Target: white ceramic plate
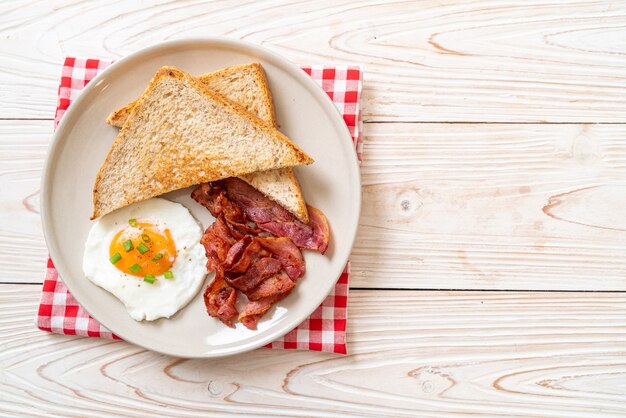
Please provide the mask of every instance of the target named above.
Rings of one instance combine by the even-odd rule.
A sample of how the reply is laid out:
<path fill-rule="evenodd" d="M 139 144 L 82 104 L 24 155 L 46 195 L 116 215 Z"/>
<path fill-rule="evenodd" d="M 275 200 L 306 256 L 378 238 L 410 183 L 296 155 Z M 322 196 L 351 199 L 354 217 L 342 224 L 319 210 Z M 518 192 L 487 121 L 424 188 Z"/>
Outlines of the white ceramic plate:
<path fill-rule="evenodd" d="M 217 357 L 248 351 L 271 342 L 294 328 L 313 312 L 331 290 L 345 265 L 355 237 L 361 202 L 360 182 L 356 157 L 349 133 L 339 113 L 330 99 L 302 70 L 273 53 L 254 45 L 238 41 L 212 38 L 174 41 L 153 46 L 130 55 L 110 66 L 89 84 L 64 115 L 49 152 L 42 182 L 42 218 L 47 245 L 56 267 L 71 293 L 88 312 L 110 330 L 129 342 L 163 353 L 183 357 Z M 292 293 L 266 314 L 255 331 L 248 330 L 240 324 L 233 330 L 207 315 L 200 291 L 192 302 L 172 317 L 151 322 L 137 322 L 131 319 L 120 301 L 85 278 L 81 268 L 84 243 L 92 224 L 89 217 L 92 212 L 92 188 L 95 177 L 119 129 L 105 124 L 105 117 L 112 111 L 134 99 L 141 93 L 158 68 L 165 65 L 173 65 L 193 74 L 205 73 L 231 65 L 259 61 L 265 69 L 272 93 L 281 130 L 316 160 L 315 164 L 295 169 L 307 202 L 325 212 L 331 226 L 331 243 L 326 255 L 305 251 L 307 270 Z M 213 220 L 208 211 L 189 198 L 191 188 L 167 194 L 163 197 L 183 203 L 206 228 Z"/>

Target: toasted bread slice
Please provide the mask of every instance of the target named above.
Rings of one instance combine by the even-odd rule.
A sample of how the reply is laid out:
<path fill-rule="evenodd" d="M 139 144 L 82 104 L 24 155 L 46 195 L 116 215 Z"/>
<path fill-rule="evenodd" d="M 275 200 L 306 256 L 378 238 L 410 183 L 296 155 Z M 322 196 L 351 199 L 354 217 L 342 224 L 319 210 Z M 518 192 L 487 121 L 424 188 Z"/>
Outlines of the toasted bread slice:
<path fill-rule="evenodd" d="M 249 173 L 312 163 L 312 159 L 280 132 L 240 106 L 209 89 L 195 78 L 174 67 L 162 67 L 156 74 L 126 120 L 96 178 L 94 186 L 94 219 L 121 207 L 191 185 Z"/>
<path fill-rule="evenodd" d="M 257 63 L 252 63 L 232 66 L 195 77 L 210 89 L 241 105 L 248 111 L 256 115 L 267 123 L 276 126 L 276 121 L 270 92 L 261 65 Z M 107 123 L 121 128 L 139 99 L 138 99 L 111 113 L 107 119 Z"/>
<path fill-rule="evenodd" d="M 277 126 L 271 94 L 261 65 L 257 63 L 232 66 L 210 73 L 198 76 L 197 79 L 210 89 L 241 105 L 249 111 L 274 127 Z M 301 222 L 308 223 L 308 213 L 299 184 L 292 169 L 290 167 L 281 169 L 255 173 L 239 176 L 244 180 L 271 199 L 278 203 L 294 214 Z M 110 114 L 106 122 L 121 128 L 138 101 L 136 100 Z"/>

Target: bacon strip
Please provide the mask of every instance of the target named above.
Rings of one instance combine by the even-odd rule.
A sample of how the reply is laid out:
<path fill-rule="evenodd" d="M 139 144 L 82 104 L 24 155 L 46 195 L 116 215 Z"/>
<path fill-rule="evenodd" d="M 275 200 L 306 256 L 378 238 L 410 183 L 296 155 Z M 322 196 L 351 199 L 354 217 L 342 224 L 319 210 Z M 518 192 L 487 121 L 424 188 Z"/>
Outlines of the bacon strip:
<path fill-rule="evenodd" d="M 270 252 L 281 261 L 283 267 L 292 281 L 294 281 L 305 274 L 305 261 L 301 252 L 289 238 L 281 237 L 280 238 L 268 237 L 263 238 L 259 237 L 255 239 L 265 249 Z"/>
<path fill-rule="evenodd" d="M 313 235 L 319 237 L 323 237 L 323 244 L 317 250 L 324 254 L 328 246 L 330 234 L 330 230 L 327 218 L 325 216 L 320 210 L 309 205 L 307 207 L 309 218 L 309 225 L 313 231 Z"/>
<path fill-rule="evenodd" d="M 240 314 L 238 318 L 240 322 L 244 324 L 247 328 L 252 329 L 256 329 L 258 321 L 271 307 L 271 306 L 280 299 L 277 297 L 270 297 L 255 301 L 250 301 L 244 305 Z"/>
<path fill-rule="evenodd" d="M 206 231 L 201 241 L 207 253 L 207 269 L 215 271 L 215 277 L 205 291 L 204 298 L 209 315 L 217 318 L 231 327 L 236 316 L 247 328 L 256 329 L 258 320 L 277 302 L 289 294 L 296 285 L 296 280 L 305 274 L 305 262 L 300 249 L 312 249 L 323 253 L 327 250 L 330 234 L 327 220 L 322 212 L 309 206 L 309 224 L 302 223 L 289 212 L 238 178 L 229 178 L 210 184 L 202 184 L 192 193 L 192 197 L 210 211 L 217 220 Z M 239 313 L 235 306 L 238 291 L 246 294 L 248 301 Z"/>
<path fill-rule="evenodd" d="M 226 197 L 226 193 L 222 188 L 212 186 L 208 183 L 203 183 L 192 192 L 191 197 L 199 203 L 206 207 L 215 218 L 222 216 L 226 220 L 226 224 L 231 231 L 232 235 L 239 238 L 243 237 L 244 233 L 257 234 L 261 232 L 258 228 L 253 228 L 248 225 L 243 211 L 237 204 L 232 202 Z"/>
<path fill-rule="evenodd" d="M 272 296 L 254 301 L 247 302 L 242 309 L 238 319 L 242 323 L 249 329 L 256 329 L 259 320 L 272 306 L 272 305 L 287 295 L 279 295 L 275 296 Z"/>
<path fill-rule="evenodd" d="M 258 191 L 242 180 L 235 177 L 231 177 L 214 183 L 214 187 L 224 190 L 228 199 L 237 204 L 250 221 L 255 222 L 258 228 L 279 237 L 288 237 L 300 248 L 313 250 L 324 253 L 328 247 L 329 239 L 329 230 L 326 218 L 319 210 L 309 207 L 309 213 L 314 218 L 307 224 L 303 223 L 287 210 Z"/>
<path fill-rule="evenodd" d="M 290 279 L 286 273 L 281 272 L 263 281 L 256 289 L 247 293 L 249 301 L 245 304 L 240 313 L 238 320 L 250 329 L 256 329 L 258 321 L 272 306 L 275 303 L 287 296 L 295 286 L 295 283 Z"/>
<path fill-rule="evenodd" d="M 245 293 L 249 300 L 253 301 L 274 296 L 286 296 L 295 286 L 295 282 L 293 282 L 285 272 L 279 272 L 276 274 L 272 275 L 264 280 L 254 289 Z"/>
<path fill-rule="evenodd" d="M 247 295 L 247 293 L 259 285 L 268 278 L 279 273 L 282 269 L 282 263 L 276 259 L 268 257 L 264 257 L 258 259 L 245 273 L 233 279 L 226 279 L 229 285 L 243 292 Z"/>
<path fill-rule="evenodd" d="M 204 292 L 204 300 L 207 312 L 210 316 L 219 318 L 225 324 L 232 327 L 234 319 L 238 316 L 238 312 L 235 306 L 237 294 L 235 289 L 227 285 L 220 270 L 217 270 L 214 278 Z"/>
<path fill-rule="evenodd" d="M 200 241 L 205 248 L 208 261 L 207 262 L 207 271 L 215 271 L 218 267 L 225 259 L 231 246 L 237 241 L 231 236 L 230 231 L 225 222 L 223 216 L 219 216 L 213 224 L 208 227 Z"/>
<path fill-rule="evenodd" d="M 262 257 L 269 257 L 271 254 L 260 246 L 262 245 L 255 239 L 249 236 L 247 236 L 232 247 L 224 263 L 224 267 L 228 273 L 230 277 L 238 273 L 240 274 L 246 272 L 251 265 L 258 259 Z M 240 242 L 242 246 L 239 248 Z"/>
<path fill-rule="evenodd" d="M 223 214 L 225 219 L 230 223 L 245 223 L 244 215 L 240 207 L 227 199 L 223 190 L 218 187 L 213 187 L 208 183 L 201 184 L 192 192 L 191 197 L 199 203 L 206 207 L 216 219 L 219 215 Z"/>

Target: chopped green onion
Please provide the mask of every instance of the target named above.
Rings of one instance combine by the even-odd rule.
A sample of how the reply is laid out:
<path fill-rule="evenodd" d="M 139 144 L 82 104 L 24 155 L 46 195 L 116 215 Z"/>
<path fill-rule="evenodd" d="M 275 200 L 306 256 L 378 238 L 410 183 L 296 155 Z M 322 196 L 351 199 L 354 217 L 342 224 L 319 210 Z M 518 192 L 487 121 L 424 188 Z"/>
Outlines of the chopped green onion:
<path fill-rule="evenodd" d="M 141 235 L 142 240 L 147 243 L 151 241 L 149 236 L 145 233 Z"/>
<path fill-rule="evenodd" d="M 120 261 L 122 257 L 121 256 L 119 252 L 117 252 L 110 257 L 110 262 L 113 264 L 115 264 Z"/>
<path fill-rule="evenodd" d="M 128 252 L 135 248 L 134 247 L 131 240 L 129 239 L 130 240 L 126 240 L 123 244 L 124 249 L 127 253 Z"/>
<path fill-rule="evenodd" d="M 137 250 L 142 254 L 143 254 L 150 250 L 149 249 L 147 246 L 142 243 L 141 243 L 137 246 Z"/>
<path fill-rule="evenodd" d="M 137 224 L 137 220 L 134 218 L 131 219 L 130 218 L 128 222 L 131 227 L 135 227 Z"/>
<path fill-rule="evenodd" d="M 144 276 L 144 281 L 150 283 L 154 283 L 155 279 L 155 276 L 148 274 Z"/>
<path fill-rule="evenodd" d="M 168 279 L 172 279 L 174 276 L 172 272 L 171 271 L 168 271 L 164 272 L 164 278 Z"/>
<path fill-rule="evenodd" d="M 137 265 L 136 263 L 129 267 L 130 272 L 135 273 L 135 274 L 139 272 L 141 268 L 138 264 Z"/>
<path fill-rule="evenodd" d="M 161 259 L 163 258 L 163 254 L 161 253 L 157 253 L 152 259 L 153 262 L 157 262 Z"/>

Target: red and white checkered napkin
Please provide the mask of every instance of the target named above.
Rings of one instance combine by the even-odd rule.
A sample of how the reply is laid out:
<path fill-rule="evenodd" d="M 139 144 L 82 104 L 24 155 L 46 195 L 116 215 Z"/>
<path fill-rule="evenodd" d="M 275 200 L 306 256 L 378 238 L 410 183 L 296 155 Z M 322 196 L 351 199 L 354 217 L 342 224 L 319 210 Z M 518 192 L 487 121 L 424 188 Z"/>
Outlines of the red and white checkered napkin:
<path fill-rule="evenodd" d="M 268 348 L 303 349 L 346 354 L 346 330 L 349 266 L 349 262 L 332 291 L 319 307 L 299 326 L 281 338 L 267 345 Z M 36 321 L 39 328 L 45 331 L 65 334 L 120 339 L 92 318 L 77 302 L 67 290 L 57 273 L 52 261 L 48 258 L 47 269 L 40 305 Z M 327 93 L 342 114 L 351 134 L 356 148 L 359 161 L 361 160 L 361 118 L 360 97 L 362 86 L 362 72 L 359 66 L 333 65 L 301 66 Z M 82 88 L 101 71 L 112 63 L 108 61 L 67 57 L 63 67 L 61 81 L 58 92 L 58 104 L 55 116 L 55 128 L 72 101 L 76 99 Z"/>

